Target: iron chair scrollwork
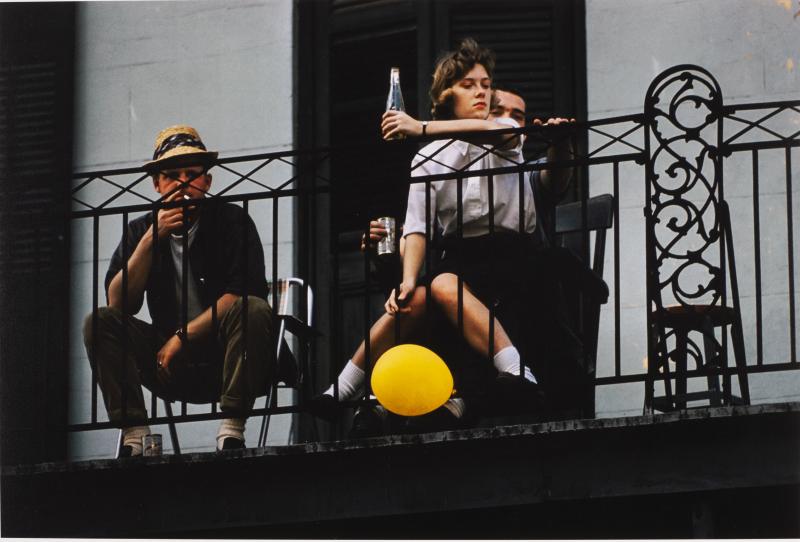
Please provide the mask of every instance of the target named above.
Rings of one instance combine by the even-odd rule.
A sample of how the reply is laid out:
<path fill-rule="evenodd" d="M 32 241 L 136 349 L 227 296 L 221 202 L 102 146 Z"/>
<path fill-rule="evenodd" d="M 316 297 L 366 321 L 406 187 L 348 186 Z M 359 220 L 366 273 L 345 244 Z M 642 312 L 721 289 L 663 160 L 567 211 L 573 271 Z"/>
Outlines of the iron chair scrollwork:
<path fill-rule="evenodd" d="M 644 210 L 646 224 L 648 357 L 644 413 L 682 409 L 697 401 L 708 401 L 708 406 L 750 404 L 741 314 L 729 209 L 724 199 L 722 160 L 722 95 L 718 84 L 708 72 L 696 66 L 684 65 L 667 70 L 650 85 L 645 104 L 646 140 L 646 202 Z M 730 336 L 740 396 L 734 395 L 731 385 L 732 370 L 728 365 L 728 330 Z M 655 382 L 663 380 L 664 396 L 655 397 Z M 689 371 L 689 359 L 695 362 L 695 370 Z"/>

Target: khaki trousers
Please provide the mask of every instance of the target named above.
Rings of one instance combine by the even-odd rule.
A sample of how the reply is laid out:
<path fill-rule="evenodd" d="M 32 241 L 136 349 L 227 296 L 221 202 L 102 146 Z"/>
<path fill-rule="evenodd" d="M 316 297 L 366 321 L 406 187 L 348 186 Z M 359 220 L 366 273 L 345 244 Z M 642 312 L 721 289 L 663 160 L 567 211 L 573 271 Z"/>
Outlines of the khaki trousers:
<path fill-rule="evenodd" d="M 100 308 L 84 320 L 84 340 L 90 363 L 96 375 L 110 420 L 121 425 L 146 423 L 147 413 L 141 388 L 142 384 L 160 398 L 198 403 L 219 401 L 220 409 L 234 417 L 247 417 L 257 397 L 264 396 L 276 373 L 274 329 L 272 309 L 266 301 L 250 295 L 247 299 L 247 326 L 245 338 L 242 299 L 237 300 L 219 321 L 215 336 L 185 343 L 180 353 L 170 364 L 169 379 L 163 384 L 156 376 L 156 355 L 168 338 L 159 333 L 152 325 L 130 316 L 124 316 L 120 310 L 109 307 Z"/>

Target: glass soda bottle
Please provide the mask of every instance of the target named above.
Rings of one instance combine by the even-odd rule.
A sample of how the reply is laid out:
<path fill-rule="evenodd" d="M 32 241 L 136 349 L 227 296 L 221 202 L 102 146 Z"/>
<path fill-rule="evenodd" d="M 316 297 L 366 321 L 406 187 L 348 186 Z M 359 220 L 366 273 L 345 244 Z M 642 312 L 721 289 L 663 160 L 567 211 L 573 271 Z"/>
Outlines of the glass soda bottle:
<path fill-rule="evenodd" d="M 390 87 L 387 99 L 386 108 L 387 111 L 393 110 L 400 111 L 405 111 L 405 108 L 400 83 L 400 75 L 398 67 L 392 67 L 390 71 Z M 406 136 L 403 134 L 396 134 L 390 139 L 402 139 Z"/>

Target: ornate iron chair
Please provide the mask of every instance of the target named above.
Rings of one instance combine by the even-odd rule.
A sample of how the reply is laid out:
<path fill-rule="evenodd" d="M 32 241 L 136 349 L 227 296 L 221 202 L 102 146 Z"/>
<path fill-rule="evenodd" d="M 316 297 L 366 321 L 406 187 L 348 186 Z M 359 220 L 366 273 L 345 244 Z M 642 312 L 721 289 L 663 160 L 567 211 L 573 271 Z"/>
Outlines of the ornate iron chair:
<path fill-rule="evenodd" d="M 646 221 L 648 340 L 648 362 L 644 406 L 645 413 L 683 409 L 692 401 L 707 401 L 710 406 L 750 403 L 744 343 L 729 210 L 723 198 L 722 141 L 722 96 L 718 84 L 708 72 L 696 66 L 682 65 L 666 71 L 651 83 L 645 103 L 647 168 L 647 186 L 644 212 Z M 731 388 L 731 370 L 728 366 L 727 330 L 730 334 L 740 396 L 735 396 Z M 690 378 L 706 379 L 706 389 L 689 391 Z M 664 395 L 655 398 L 655 381 L 663 379 Z M 689 358 L 696 364 L 696 370 L 688 371 Z M 675 363 L 675 373 L 670 371 L 670 361 Z M 730 299 L 726 289 L 730 281 Z"/>

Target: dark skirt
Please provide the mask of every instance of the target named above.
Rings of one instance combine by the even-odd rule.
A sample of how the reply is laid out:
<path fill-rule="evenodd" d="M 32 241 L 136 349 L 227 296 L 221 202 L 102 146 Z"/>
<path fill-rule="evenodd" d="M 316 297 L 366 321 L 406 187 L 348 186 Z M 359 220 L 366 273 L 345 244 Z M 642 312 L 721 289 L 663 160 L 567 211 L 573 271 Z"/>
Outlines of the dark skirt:
<path fill-rule="evenodd" d="M 515 346 L 524 332 L 521 328 L 524 324 L 525 316 L 530 310 L 531 297 L 538 280 L 537 258 L 538 252 L 531 237 L 514 233 L 494 233 L 496 234 L 464 239 L 446 238 L 442 242 L 443 256 L 433 270 L 432 279 L 444 273 L 451 273 L 461 278 L 470 290 L 502 324 Z"/>
<path fill-rule="evenodd" d="M 529 350 L 535 345 L 530 339 L 530 329 L 538 312 L 536 305 L 537 263 L 538 250 L 534 241 L 530 236 L 511 233 L 496 233 L 492 235 L 463 239 L 445 238 L 441 241 L 442 257 L 434 265 L 431 273 L 419 283 L 424 285 L 444 273 L 451 273 L 461 278 L 464 284 L 490 311 L 496 320 L 500 322 L 514 345 L 520 351 L 523 361 L 532 359 Z M 434 311 L 433 320 L 430 326 L 430 345 L 443 357 L 453 373 L 457 390 L 468 401 L 485 393 L 487 384 L 496 376 L 491 351 L 489 356 L 479 354 L 470 348 L 461 331 L 438 311 Z"/>
<path fill-rule="evenodd" d="M 452 273 L 461 278 L 464 284 L 488 309 L 505 330 L 525 365 L 529 366 L 550 397 L 551 406 L 565 388 L 577 382 L 573 369 L 583 361 L 583 346 L 568 317 L 565 290 L 570 288 L 575 278 L 565 277 L 560 261 L 564 249 L 543 246 L 530 237 L 512 233 L 501 233 L 477 238 L 443 240 L 443 257 L 437 261 L 428 277 L 428 283 L 443 273 Z M 428 328 L 431 347 L 442 356 L 452 371 L 457 389 L 468 405 L 468 415 L 474 415 L 490 407 L 493 381 L 497 373 L 492 362 L 492 355 L 482 355 L 470 348 L 461 331 L 438 311 L 430 311 L 433 319 Z"/>

